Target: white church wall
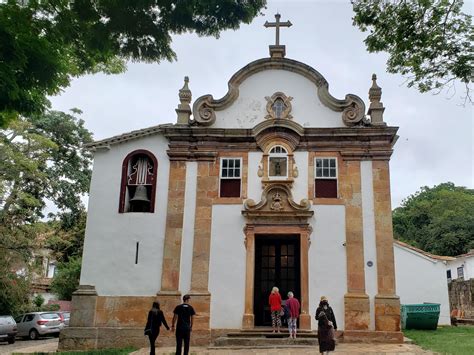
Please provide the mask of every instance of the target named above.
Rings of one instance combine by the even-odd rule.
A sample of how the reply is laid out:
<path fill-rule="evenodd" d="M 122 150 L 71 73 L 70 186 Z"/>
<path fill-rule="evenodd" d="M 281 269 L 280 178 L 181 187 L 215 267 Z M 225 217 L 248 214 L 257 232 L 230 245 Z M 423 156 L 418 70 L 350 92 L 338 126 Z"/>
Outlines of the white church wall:
<path fill-rule="evenodd" d="M 329 302 L 334 311 L 338 327 L 338 329 L 344 329 L 344 295 L 347 290 L 346 250 L 344 245 L 345 241 L 345 207 L 340 205 L 317 205 L 313 207 L 315 214 L 311 222 L 313 229 L 309 251 L 309 304 L 312 322 L 312 329 L 317 329 L 317 324 L 314 318 L 314 314 L 319 304 L 320 297 L 324 295 L 329 298 Z"/>
<path fill-rule="evenodd" d="M 239 91 L 239 95 L 235 102 L 227 108 L 221 111 L 216 111 L 216 121 L 213 125 L 214 128 L 251 128 L 264 120 L 267 113 L 266 108 L 267 100 L 264 98 L 267 96 L 271 97 L 275 92 L 280 91 L 286 95 L 293 97 L 291 114 L 294 121 L 305 127 L 344 127 L 340 112 L 334 112 L 322 104 L 317 95 L 317 89 L 316 85 L 302 75 L 292 72 L 284 70 L 266 70 L 252 75 L 245 80 L 240 86 Z"/>
<path fill-rule="evenodd" d="M 373 184 L 372 165 L 372 161 L 361 161 L 361 185 L 362 203 L 363 225 L 364 253 L 364 262 L 365 274 L 366 292 L 370 300 L 370 330 L 375 330 L 375 311 L 374 298 L 378 291 L 377 276 L 377 259 L 376 248 L 375 225 L 374 202 Z M 367 266 L 370 261 L 373 266 Z"/>
<path fill-rule="evenodd" d="M 183 231 L 181 247 L 180 272 L 179 289 L 183 295 L 184 294 L 188 293 L 191 287 L 192 262 L 194 238 L 195 212 L 197 184 L 197 162 L 186 162 L 186 176 L 185 197 L 185 201 L 183 223 Z"/>
<path fill-rule="evenodd" d="M 261 178 L 258 175 L 258 167 L 262 158 L 262 152 L 258 151 L 259 152 L 248 152 L 248 186 L 247 192 L 248 198 L 258 202 L 261 198 L 262 190 Z"/>
<path fill-rule="evenodd" d="M 439 325 L 450 325 L 450 318 L 448 288 L 446 277 L 446 265 L 441 261 L 430 258 L 410 249 L 394 244 L 394 249 L 396 277 L 396 291 L 400 298 L 401 304 L 420 304 L 425 302 L 441 304 L 440 311 Z"/>
<path fill-rule="evenodd" d="M 294 178 L 294 184 L 292 190 L 293 197 L 295 201 L 299 203 L 302 199 L 308 199 L 308 152 L 298 152 L 300 151 L 294 153 L 294 157 L 296 165 L 298 169 L 298 177 Z"/>
<path fill-rule="evenodd" d="M 95 153 L 91 184 L 81 277 L 81 284 L 88 285 L 95 285 L 98 295 L 117 296 L 138 296 L 155 295 L 160 288 L 161 284 L 162 256 L 166 221 L 169 171 L 169 161 L 166 152 L 168 144 L 164 137 L 155 135 L 112 146 L 111 150 L 100 150 Z M 155 213 L 118 213 L 122 166 L 124 158 L 131 152 L 138 149 L 146 149 L 153 153 L 158 161 Z M 135 265 L 136 243 L 139 242 L 138 263 Z"/>
<path fill-rule="evenodd" d="M 245 292 L 246 258 L 246 251 L 244 243 L 244 236 L 243 229 L 245 225 L 245 220 L 241 215 L 242 205 L 214 205 L 212 209 L 212 218 L 209 281 L 209 290 L 212 296 L 210 312 L 211 316 L 210 323 L 211 328 L 224 329 L 233 329 L 240 328 L 242 324 L 242 315 L 244 314 Z"/>

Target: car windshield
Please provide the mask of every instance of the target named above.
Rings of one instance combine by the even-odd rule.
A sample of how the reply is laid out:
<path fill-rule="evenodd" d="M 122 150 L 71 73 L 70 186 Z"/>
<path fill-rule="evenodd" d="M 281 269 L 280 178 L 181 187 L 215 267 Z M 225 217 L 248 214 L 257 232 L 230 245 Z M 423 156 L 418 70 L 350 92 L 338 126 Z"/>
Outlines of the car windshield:
<path fill-rule="evenodd" d="M 41 318 L 46 319 L 56 319 L 60 317 L 56 314 L 52 313 L 47 313 L 45 314 L 40 314 Z"/>
<path fill-rule="evenodd" d="M 70 313 L 63 313 L 64 318 L 70 318 Z"/>

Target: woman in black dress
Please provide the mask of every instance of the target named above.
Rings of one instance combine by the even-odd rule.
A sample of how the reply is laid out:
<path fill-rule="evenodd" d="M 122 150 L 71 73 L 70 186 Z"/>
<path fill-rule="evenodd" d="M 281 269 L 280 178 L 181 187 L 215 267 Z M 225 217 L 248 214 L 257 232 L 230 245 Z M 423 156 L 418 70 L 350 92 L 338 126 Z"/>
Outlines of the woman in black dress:
<path fill-rule="evenodd" d="M 318 335 L 319 349 L 321 354 L 328 353 L 335 350 L 335 330 L 337 329 L 337 325 L 333 310 L 329 305 L 327 298 L 323 296 L 320 301 L 319 307 L 317 308 L 315 317 L 318 322 Z"/>
<path fill-rule="evenodd" d="M 152 307 L 148 314 L 147 323 L 145 327 L 145 335 L 148 335 L 150 343 L 150 355 L 155 355 L 155 342 L 159 334 L 162 323 L 168 331 L 170 329 L 167 323 L 163 313 L 160 309 L 160 305 L 159 302 L 153 302 Z"/>

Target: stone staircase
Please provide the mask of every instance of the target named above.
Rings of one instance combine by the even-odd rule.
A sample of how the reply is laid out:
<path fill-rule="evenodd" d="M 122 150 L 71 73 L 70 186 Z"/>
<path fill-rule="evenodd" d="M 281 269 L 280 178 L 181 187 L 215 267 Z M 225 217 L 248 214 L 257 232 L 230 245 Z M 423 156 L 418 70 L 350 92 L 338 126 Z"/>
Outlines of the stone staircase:
<path fill-rule="evenodd" d="M 208 349 L 234 349 L 257 348 L 277 348 L 300 347 L 312 347 L 318 345 L 317 333 L 312 331 L 299 330 L 296 339 L 290 339 L 289 334 L 287 330 L 282 330 L 281 333 L 272 333 L 271 328 L 255 328 L 257 329 L 243 330 L 236 332 L 230 332 L 223 336 L 216 339 L 213 345 Z"/>

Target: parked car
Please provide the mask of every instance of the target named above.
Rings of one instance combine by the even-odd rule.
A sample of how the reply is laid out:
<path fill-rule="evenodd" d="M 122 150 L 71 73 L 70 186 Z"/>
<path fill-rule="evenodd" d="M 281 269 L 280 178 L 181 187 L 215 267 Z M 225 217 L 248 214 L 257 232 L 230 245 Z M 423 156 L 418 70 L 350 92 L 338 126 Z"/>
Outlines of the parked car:
<path fill-rule="evenodd" d="M 69 326 L 70 314 L 70 312 L 68 311 L 61 311 L 56 313 L 60 316 L 61 321 L 63 322 L 65 327 L 68 326 Z"/>
<path fill-rule="evenodd" d="M 32 312 L 20 316 L 15 319 L 18 329 L 18 336 L 23 337 L 27 337 L 32 340 L 37 340 L 40 336 L 51 335 L 58 337 L 61 330 L 64 326 L 58 314 L 53 312 Z"/>
<path fill-rule="evenodd" d="M 6 315 L 0 315 L 0 341 L 8 341 L 9 344 L 13 344 L 15 342 L 15 338 L 17 334 L 17 325 L 15 321 L 12 316 Z"/>

